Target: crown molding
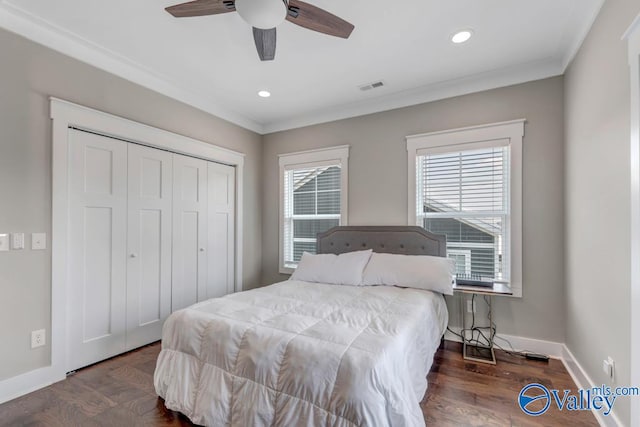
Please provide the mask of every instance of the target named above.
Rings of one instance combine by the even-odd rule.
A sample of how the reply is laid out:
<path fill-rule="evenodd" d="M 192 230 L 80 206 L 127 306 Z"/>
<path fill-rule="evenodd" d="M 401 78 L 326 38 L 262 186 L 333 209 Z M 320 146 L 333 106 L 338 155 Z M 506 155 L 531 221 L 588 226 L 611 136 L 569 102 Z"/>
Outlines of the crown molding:
<path fill-rule="evenodd" d="M 579 31 L 575 32 L 575 34 L 569 48 L 564 57 L 562 63 L 562 73 L 564 73 L 575 57 L 591 29 L 601 9 L 604 4 L 605 0 L 599 0 L 599 4 L 598 7 L 594 8 L 592 14 L 588 19 L 584 21 Z"/>
<path fill-rule="evenodd" d="M 0 27 L 61 53 L 125 79 L 146 88 L 174 99 L 247 129 L 262 134 L 264 130 L 263 125 L 241 114 L 229 110 L 213 102 L 210 97 L 202 95 L 187 89 L 165 77 L 129 59 L 66 30 L 52 23 L 27 12 L 11 4 L 6 0 L 0 0 Z"/>
<path fill-rule="evenodd" d="M 445 81 L 397 93 L 322 110 L 265 125 L 264 130 L 266 134 L 344 119 L 376 113 L 478 92 L 542 79 L 559 75 L 563 73 L 561 60 L 553 58 L 543 60 L 474 75 L 467 77 Z"/>
<path fill-rule="evenodd" d="M 638 14 L 624 33 L 621 39 L 622 40 L 624 40 L 629 41 L 636 32 L 640 27 L 640 14 Z"/>

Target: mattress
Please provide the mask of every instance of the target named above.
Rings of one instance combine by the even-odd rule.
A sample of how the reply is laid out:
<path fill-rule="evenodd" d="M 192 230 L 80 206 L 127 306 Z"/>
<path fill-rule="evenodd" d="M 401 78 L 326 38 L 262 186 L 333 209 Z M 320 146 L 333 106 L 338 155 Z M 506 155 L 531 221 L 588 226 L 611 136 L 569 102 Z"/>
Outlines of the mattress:
<path fill-rule="evenodd" d="M 424 418 L 419 404 L 427 388 L 426 377 L 449 318 L 443 296 L 430 291 L 386 286 L 341 286 L 288 280 L 270 286 L 206 301 L 173 313 L 164 324 L 161 350 L 154 375 L 155 392 L 165 400 L 165 407 L 184 413 L 193 423 L 214 426 L 424 426 Z"/>

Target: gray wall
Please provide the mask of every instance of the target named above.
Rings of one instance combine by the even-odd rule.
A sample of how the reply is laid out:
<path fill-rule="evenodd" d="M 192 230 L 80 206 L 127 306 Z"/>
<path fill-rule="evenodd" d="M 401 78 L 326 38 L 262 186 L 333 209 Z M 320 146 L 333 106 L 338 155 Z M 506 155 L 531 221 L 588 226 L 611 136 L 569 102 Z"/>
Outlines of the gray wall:
<path fill-rule="evenodd" d="M 497 298 L 494 305 L 499 333 L 564 342 L 563 196 L 563 77 L 547 79 L 380 113 L 267 135 L 264 139 L 263 176 L 263 285 L 288 278 L 278 273 L 278 154 L 315 148 L 350 144 L 348 204 L 350 225 L 402 225 L 407 223 L 407 156 L 405 136 L 413 134 L 521 118 L 526 118 L 524 145 L 524 211 L 523 250 L 524 254 L 523 299 Z M 456 314 L 452 311 L 452 323 L 456 324 Z"/>
<path fill-rule="evenodd" d="M 630 92 L 626 42 L 621 40 L 622 35 L 640 10 L 638 0 L 617 0 L 606 2 L 578 54 L 565 75 L 565 101 L 566 135 L 565 168 L 566 218 L 565 230 L 566 252 L 566 342 L 568 347 L 596 384 L 609 383 L 601 368 L 603 359 L 612 356 L 616 364 L 616 385 L 630 385 L 630 237 Z M 621 398 L 616 401 L 615 412 L 626 425 L 630 425 L 630 398 Z"/>
<path fill-rule="evenodd" d="M 5 31 L 0 30 L 0 150 L 0 232 L 46 232 L 51 239 L 51 129 L 49 117 L 48 96 L 54 96 L 245 153 L 244 272 L 245 287 L 253 287 L 259 284 L 261 272 L 261 246 L 254 243 L 261 240 L 261 202 L 259 185 L 261 178 L 262 156 L 261 136 L 50 50 Z M 0 380 L 50 364 L 50 346 L 30 350 L 30 331 L 42 328 L 47 328 L 47 344 L 50 339 L 51 250 L 0 252 Z"/>

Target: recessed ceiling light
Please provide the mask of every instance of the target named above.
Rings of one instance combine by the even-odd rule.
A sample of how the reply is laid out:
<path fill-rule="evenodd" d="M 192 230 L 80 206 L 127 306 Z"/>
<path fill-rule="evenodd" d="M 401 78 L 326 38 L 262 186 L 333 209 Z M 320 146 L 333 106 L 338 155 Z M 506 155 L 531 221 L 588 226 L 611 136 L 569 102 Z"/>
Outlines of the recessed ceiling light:
<path fill-rule="evenodd" d="M 473 34 L 472 30 L 464 30 L 456 32 L 452 37 L 451 35 L 451 41 L 456 44 L 460 44 L 465 42 L 469 40 Z"/>
<path fill-rule="evenodd" d="M 257 95 L 263 98 L 267 98 L 271 96 L 271 93 L 268 91 L 264 90 L 260 90 Z"/>

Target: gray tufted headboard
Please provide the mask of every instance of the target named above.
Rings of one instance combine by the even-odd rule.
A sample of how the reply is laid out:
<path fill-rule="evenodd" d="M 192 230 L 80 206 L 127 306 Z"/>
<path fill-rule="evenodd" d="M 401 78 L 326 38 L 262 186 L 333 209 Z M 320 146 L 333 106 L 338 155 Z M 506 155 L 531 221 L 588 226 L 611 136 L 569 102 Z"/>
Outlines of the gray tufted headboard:
<path fill-rule="evenodd" d="M 373 249 L 373 252 L 412 255 L 446 256 L 446 236 L 433 234 L 418 226 L 338 226 L 317 235 L 317 253 L 329 253 L 338 254 L 360 250 Z"/>

